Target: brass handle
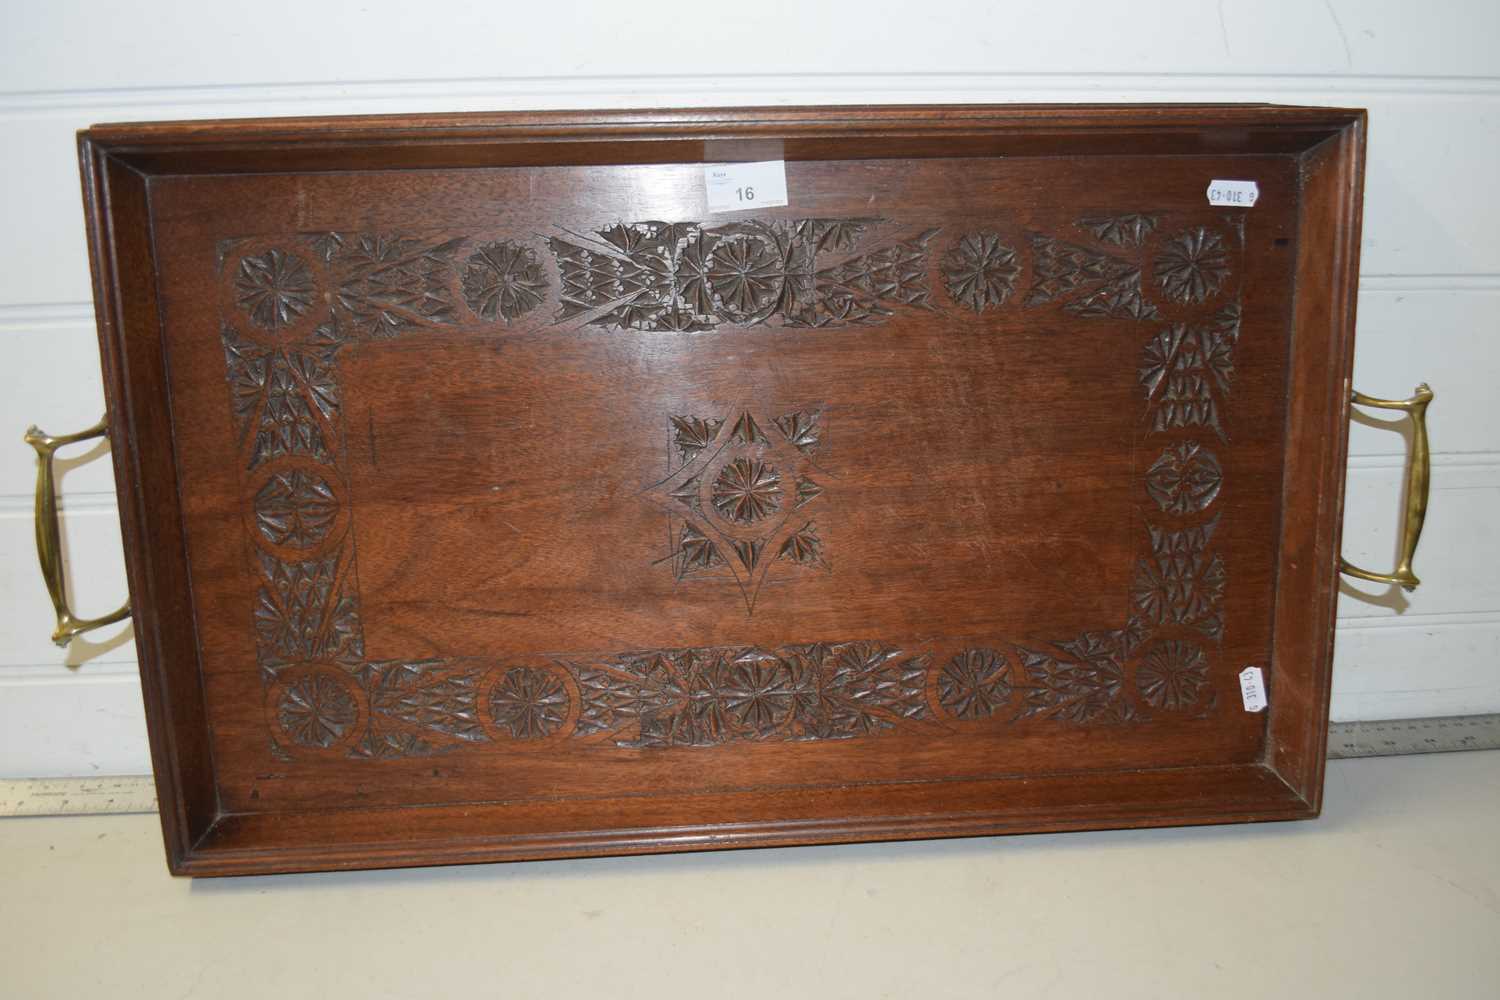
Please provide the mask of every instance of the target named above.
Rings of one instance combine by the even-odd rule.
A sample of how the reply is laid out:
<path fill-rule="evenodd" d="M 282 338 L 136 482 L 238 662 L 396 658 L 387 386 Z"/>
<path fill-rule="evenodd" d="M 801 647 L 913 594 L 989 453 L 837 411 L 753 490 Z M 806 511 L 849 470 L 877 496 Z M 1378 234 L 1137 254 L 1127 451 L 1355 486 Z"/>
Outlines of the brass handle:
<path fill-rule="evenodd" d="M 1404 400 L 1389 400 L 1367 396 L 1356 391 L 1351 394 L 1353 403 L 1364 406 L 1405 411 L 1410 415 L 1414 430 L 1414 438 L 1410 463 L 1407 470 L 1406 497 L 1399 562 L 1394 571 L 1388 574 L 1375 573 L 1353 566 L 1340 556 L 1339 571 L 1354 577 L 1374 582 L 1397 585 L 1408 591 L 1414 590 L 1421 582 L 1412 570 L 1412 560 L 1423 530 L 1429 495 L 1430 473 L 1430 454 L 1426 422 L 1426 410 L 1434 395 L 1428 385 L 1424 383 L 1417 386 L 1412 396 Z"/>
<path fill-rule="evenodd" d="M 75 617 L 68 605 L 61 547 L 61 535 L 55 491 L 53 457 L 58 448 L 90 439 L 108 436 L 107 415 L 96 425 L 75 434 L 52 437 L 31 425 L 23 439 L 35 449 L 39 460 L 35 504 L 35 532 L 38 555 L 44 580 L 56 613 L 56 628 L 52 635 L 53 643 L 65 648 L 74 637 L 86 631 L 118 622 L 131 614 L 129 602 L 111 614 L 96 619 L 83 619 Z"/>

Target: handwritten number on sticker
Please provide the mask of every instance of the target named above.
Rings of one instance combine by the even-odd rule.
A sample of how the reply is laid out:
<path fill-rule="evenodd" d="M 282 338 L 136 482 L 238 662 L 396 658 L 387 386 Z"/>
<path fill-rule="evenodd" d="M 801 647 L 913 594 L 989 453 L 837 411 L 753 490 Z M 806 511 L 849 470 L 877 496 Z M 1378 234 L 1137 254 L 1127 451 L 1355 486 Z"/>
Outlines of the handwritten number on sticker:
<path fill-rule="evenodd" d="M 1238 675 L 1245 711 L 1255 713 L 1262 711 L 1268 706 L 1268 700 L 1261 668 L 1256 666 L 1248 666 Z"/>
<path fill-rule="evenodd" d="M 1251 180 L 1235 180 L 1213 179 L 1206 190 L 1209 204 L 1215 206 L 1250 208 L 1255 205 L 1259 197 L 1258 182 Z"/>

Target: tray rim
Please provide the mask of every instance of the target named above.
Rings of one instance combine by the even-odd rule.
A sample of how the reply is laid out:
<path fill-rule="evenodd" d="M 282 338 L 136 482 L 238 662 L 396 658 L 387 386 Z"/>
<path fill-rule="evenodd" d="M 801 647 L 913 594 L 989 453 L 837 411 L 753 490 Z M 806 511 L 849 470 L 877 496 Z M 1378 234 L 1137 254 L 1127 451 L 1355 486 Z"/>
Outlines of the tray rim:
<path fill-rule="evenodd" d="M 1265 105 L 936 105 L 483 113 L 100 124 L 78 133 L 83 196 L 120 512 L 151 748 L 169 869 L 175 874 L 223 875 L 1101 828 L 1176 825 L 1312 817 L 1321 809 L 1344 485 L 1367 116 L 1363 110 Z M 605 831 L 570 829 L 562 809 L 550 829 L 506 832 L 502 803 L 241 814 L 224 812 L 217 795 L 196 632 L 187 559 L 168 397 L 150 215 L 150 179 L 163 174 L 345 169 L 401 169 L 534 163 L 706 162 L 763 156 L 768 143 L 787 159 L 992 155 L 1037 151 L 1105 155 L 1276 153 L 1299 158 L 1301 186 L 1282 510 L 1296 497 L 1299 516 L 1281 518 L 1272 638 L 1276 669 L 1263 761 L 1249 764 L 1041 775 L 944 783 L 966 807 L 928 808 L 916 793 L 906 814 L 890 815 L 890 790 L 840 789 L 841 816 L 806 814 L 806 796 L 793 792 L 703 793 L 669 797 L 689 810 L 725 800 L 722 822 L 687 822 L 664 801 L 657 821 Z M 735 819 L 734 807 L 750 797 L 782 808 L 782 821 Z M 1014 803 L 1017 781 L 1057 801 L 1037 808 Z M 1007 806 L 986 805 L 989 791 L 1003 789 Z M 322 843 L 305 832 L 315 821 L 326 824 Z M 1084 805 L 1063 805 L 1078 788 L 1087 790 Z"/>

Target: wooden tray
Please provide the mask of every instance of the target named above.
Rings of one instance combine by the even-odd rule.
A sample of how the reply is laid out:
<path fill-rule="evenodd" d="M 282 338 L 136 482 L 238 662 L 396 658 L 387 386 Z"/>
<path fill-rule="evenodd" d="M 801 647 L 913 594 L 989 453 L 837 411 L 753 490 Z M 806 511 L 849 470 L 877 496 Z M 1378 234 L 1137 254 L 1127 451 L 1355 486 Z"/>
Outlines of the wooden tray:
<path fill-rule="evenodd" d="M 828 108 L 426 116 L 97 126 L 79 136 L 111 430 L 152 750 L 171 871 L 207 875 L 1310 817 L 1320 808 L 1360 223 L 1364 112 L 1258 106 Z M 785 158 L 790 205 L 728 214 L 707 212 L 702 163 Z M 1216 178 L 1257 181 L 1254 208 L 1210 206 L 1205 190 Z M 1237 678 L 1251 664 L 1266 672 L 1270 710 L 1246 711 Z"/>

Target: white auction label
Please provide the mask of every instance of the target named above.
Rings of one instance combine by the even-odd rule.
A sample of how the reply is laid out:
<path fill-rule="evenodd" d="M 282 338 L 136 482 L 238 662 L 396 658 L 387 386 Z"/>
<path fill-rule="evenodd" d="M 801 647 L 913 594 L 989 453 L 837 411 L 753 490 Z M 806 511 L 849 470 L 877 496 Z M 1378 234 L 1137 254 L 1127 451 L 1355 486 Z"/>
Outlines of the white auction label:
<path fill-rule="evenodd" d="M 1247 712 L 1257 713 L 1267 708 L 1268 701 L 1261 668 L 1254 666 L 1248 666 L 1238 674 L 1244 707 Z"/>
<path fill-rule="evenodd" d="M 1258 183 L 1252 180 L 1231 180 L 1213 179 L 1206 190 L 1209 205 L 1248 208 L 1254 206 L 1259 196 Z"/>
<path fill-rule="evenodd" d="M 704 176 L 708 211 L 718 213 L 789 205 L 784 160 L 704 165 Z"/>

